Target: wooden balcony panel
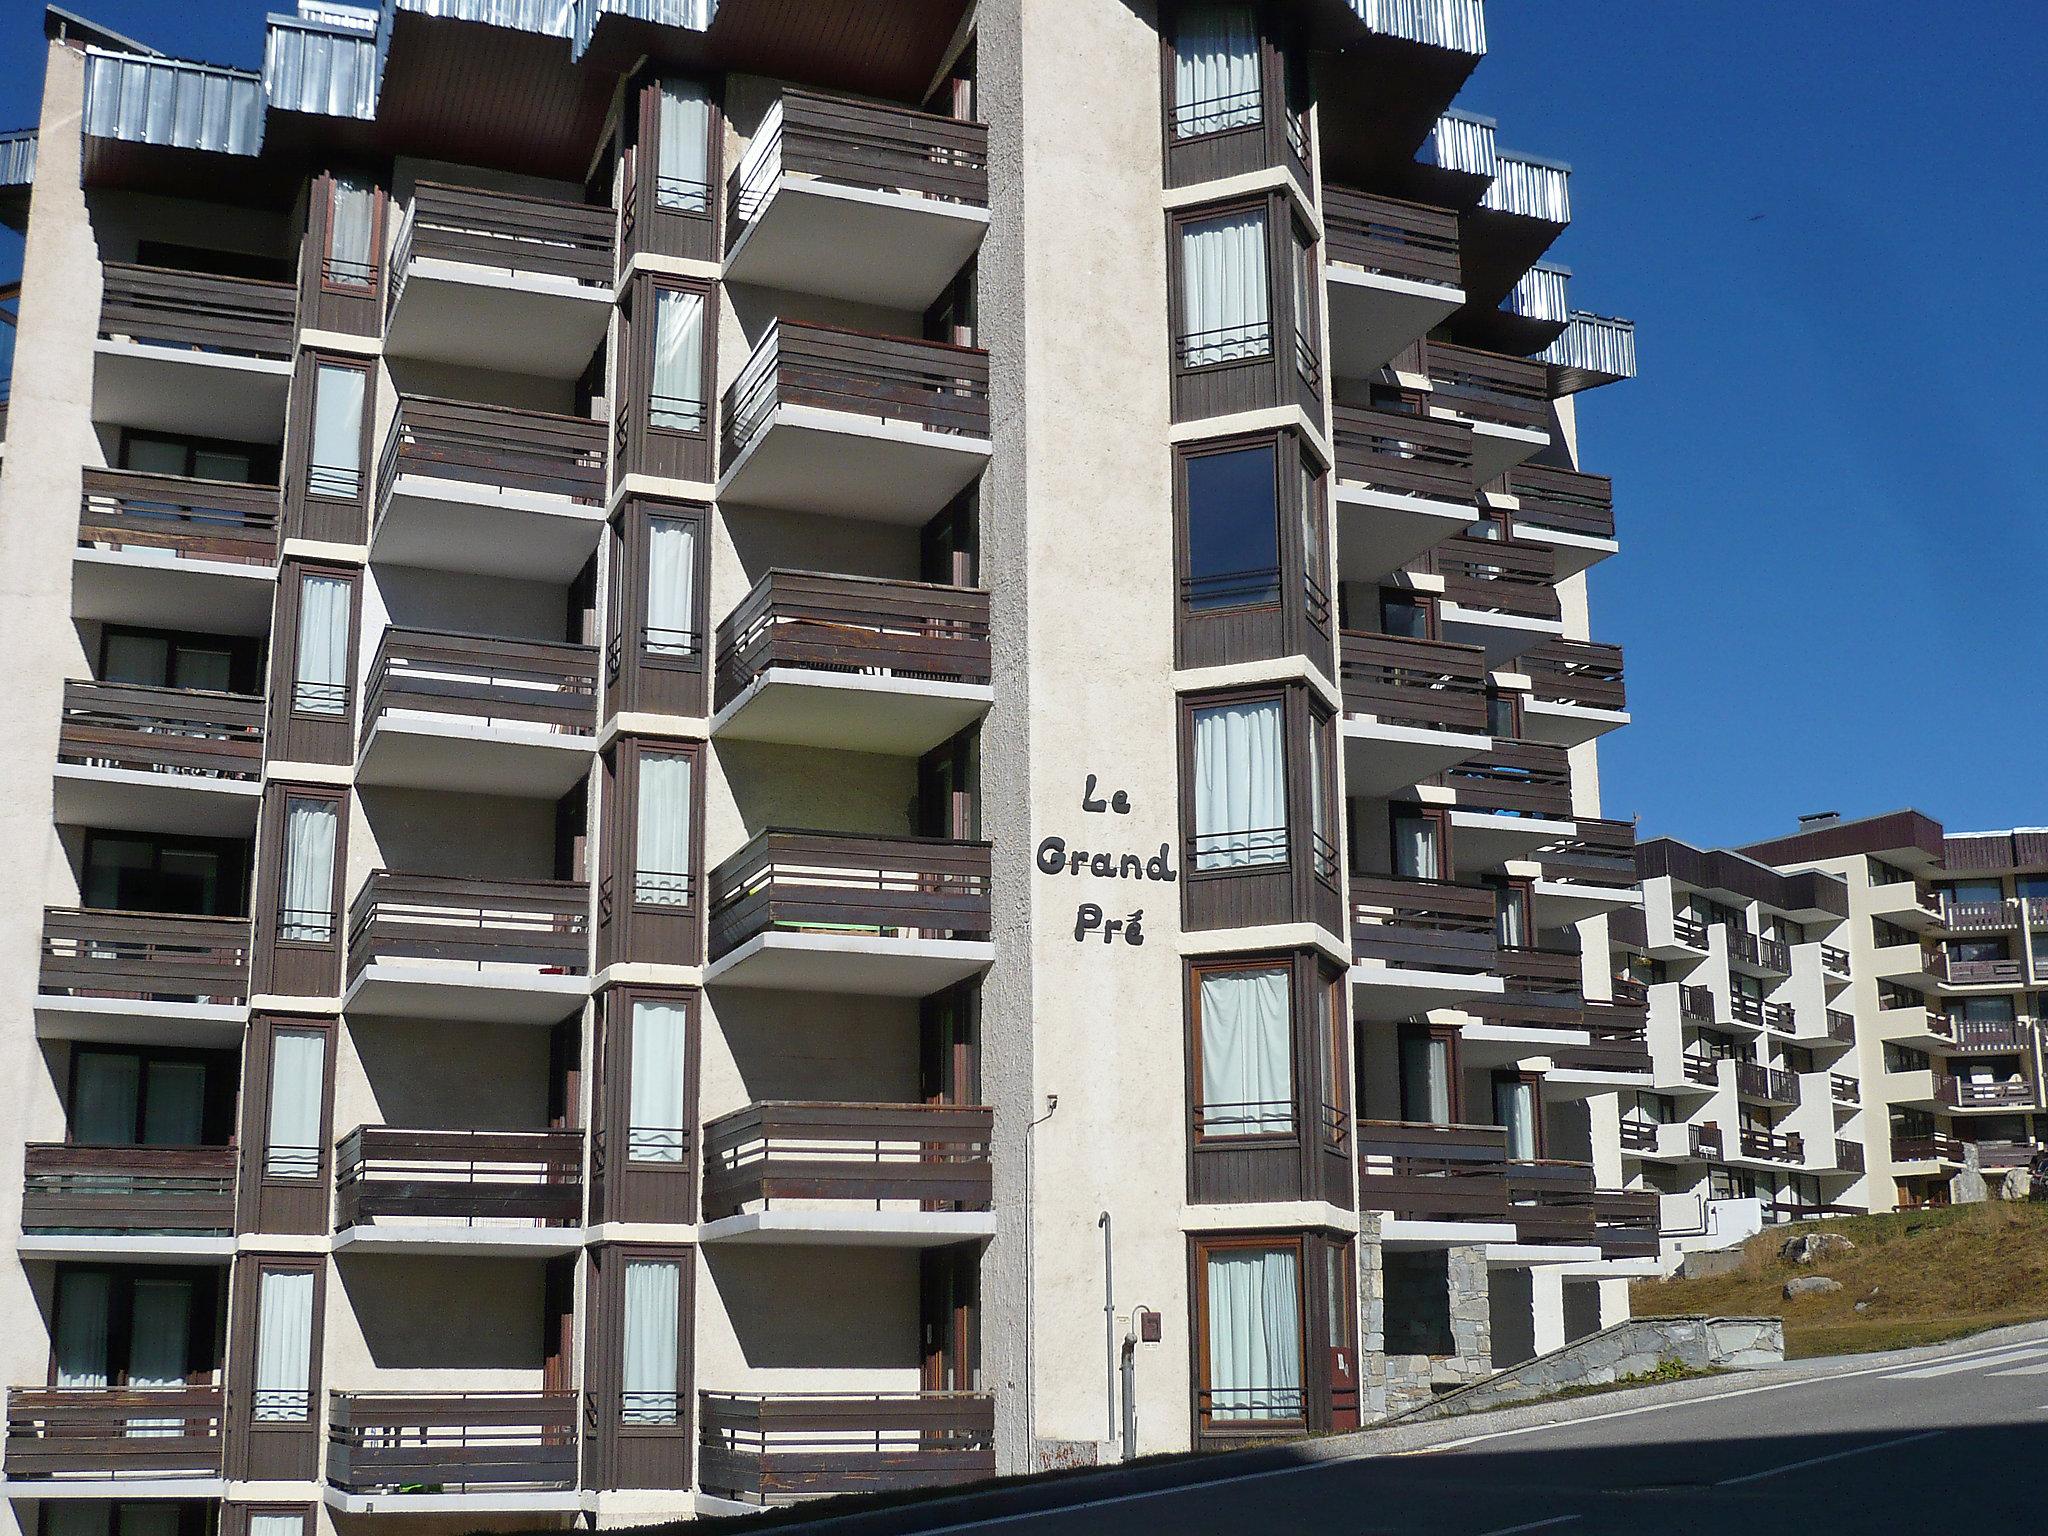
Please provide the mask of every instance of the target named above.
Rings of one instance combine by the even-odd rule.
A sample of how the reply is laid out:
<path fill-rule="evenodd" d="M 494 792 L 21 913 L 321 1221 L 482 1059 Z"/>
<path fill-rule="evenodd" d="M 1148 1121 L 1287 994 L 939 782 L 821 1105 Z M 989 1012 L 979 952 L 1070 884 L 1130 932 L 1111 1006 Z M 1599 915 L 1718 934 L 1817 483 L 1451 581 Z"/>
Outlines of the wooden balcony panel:
<path fill-rule="evenodd" d="M 1347 630 L 1341 636 L 1340 679 L 1346 713 L 1373 716 L 1383 724 L 1483 734 L 1487 726 L 1485 653 L 1480 647 Z"/>
<path fill-rule="evenodd" d="M 718 1496 L 763 1504 L 845 1493 L 878 1492 L 970 1482 L 995 1474 L 995 1412 L 992 1394 L 964 1392 L 749 1394 L 706 1391 L 699 1394 L 699 1486 Z"/>
<path fill-rule="evenodd" d="M 1856 1036 L 1854 1015 L 1844 1010 L 1829 1009 L 1826 1013 L 1826 1032 L 1830 1040 L 1839 1043 L 1854 1043 Z"/>
<path fill-rule="evenodd" d="M 724 463 L 734 463 L 778 406 L 799 406 L 902 422 L 937 433 L 986 438 L 989 434 L 989 364 L 985 350 L 779 319 L 770 329 L 723 399 Z"/>
<path fill-rule="evenodd" d="M 1681 1015 L 1690 1020 L 1712 1023 L 1715 1017 L 1713 996 L 1711 990 L 1704 985 L 1681 984 L 1678 989 Z"/>
<path fill-rule="evenodd" d="M 1635 826 L 1633 822 L 1596 818 L 1577 817 L 1575 821 L 1576 832 L 1572 838 L 1541 851 L 1538 856 L 1545 879 L 1617 890 L 1634 890 L 1639 883 L 1635 863 Z"/>
<path fill-rule="evenodd" d="M 1339 404 L 1333 408 L 1334 451 L 1338 479 L 1394 495 L 1404 495 L 1462 504 L 1472 502 L 1473 450 L 1471 429 L 1464 424 Z"/>
<path fill-rule="evenodd" d="M 253 780 L 261 775 L 265 704 L 262 697 L 199 690 L 68 680 L 64 690 L 58 749 L 60 763 L 182 776 Z"/>
<path fill-rule="evenodd" d="M 579 1398 L 574 1392 L 535 1393 L 383 1394 L 331 1392 L 329 1400 L 327 1482 L 352 1494 L 434 1489 L 439 1491 L 568 1489 L 577 1486 Z"/>
<path fill-rule="evenodd" d="M 760 934 L 771 931 L 914 938 L 986 939 L 990 930 L 990 847 L 986 842 L 908 837 L 886 837 L 771 829 L 760 834 L 711 873 L 710 949 L 713 961 Z"/>
<path fill-rule="evenodd" d="M 758 171 L 747 179 L 735 170 L 729 185 L 730 243 L 734 243 L 773 192 L 775 172 L 870 190 L 914 193 L 928 198 L 980 207 L 988 206 L 988 131 L 985 125 L 894 106 L 785 87 L 780 98 L 782 108 L 779 141 L 773 153 L 758 157 Z"/>
<path fill-rule="evenodd" d="M 1443 782 L 1457 793 L 1458 809 L 1544 818 L 1570 819 L 1572 803 L 1569 758 L 1565 747 L 1499 738 L 1491 750 L 1463 761 L 1446 771 Z"/>
<path fill-rule="evenodd" d="M 1688 1128 L 1690 1151 L 1695 1158 L 1722 1159 L 1725 1155 L 1725 1139 L 1721 1127 L 1714 1125 L 1696 1125 Z"/>
<path fill-rule="evenodd" d="M 1440 576 L 1444 583 L 1444 600 L 1471 609 L 1546 621 L 1560 620 L 1561 608 L 1556 589 L 1557 569 L 1555 552 L 1547 547 L 1510 539 L 1484 539 L 1461 533 L 1437 545 L 1419 563 L 1422 571 Z"/>
<path fill-rule="evenodd" d="M 267 566 L 276 561 L 280 496 L 278 487 L 203 480 L 125 470 L 88 468 L 83 471 L 78 541 L 81 546 L 163 549 L 182 557 Z"/>
<path fill-rule="evenodd" d="M 291 356 L 297 309 L 296 284 L 121 263 L 104 264 L 99 336 L 195 350 L 280 359 Z"/>
<path fill-rule="evenodd" d="M 1851 964 L 1849 952 L 1837 946 L 1823 944 L 1819 948 L 1819 957 L 1823 971 L 1830 975 L 1841 977 L 1846 977 L 1850 974 Z"/>
<path fill-rule="evenodd" d="M 583 285 L 610 286 L 614 275 L 613 244 L 616 215 L 610 207 L 432 182 L 417 182 L 398 240 L 389 305 L 394 308 L 412 258 L 417 257 L 566 278 Z"/>
<path fill-rule="evenodd" d="M 550 727 L 566 734 L 595 734 L 598 651 L 592 646 L 517 640 L 393 627 L 385 630 L 370 669 L 370 684 L 364 717 L 367 724 L 388 708 Z"/>
<path fill-rule="evenodd" d="M 1655 1150 L 1658 1139 L 1658 1124 L 1624 1118 L 1620 1123 L 1620 1144 L 1623 1150 L 1639 1152 Z"/>
<path fill-rule="evenodd" d="M 1658 1253 L 1660 1225 L 1660 1198 L 1655 1190 L 1595 1190 L 1593 1198 L 1595 1240 L 1607 1259 L 1653 1257 Z"/>
<path fill-rule="evenodd" d="M 1751 1062 L 1736 1062 L 1736 1085 L 1738 1093 L 1776 1103 L 1796 1105 L 1800 1102 L 1800 1090 L 1796 1074 Z"/>
<path fill-rule="evenodd" d="M 606 486 L 606 424 L 583 417 L 413 395 L 401 396 L 380 455 L 378 505 L 387 503 L 396 478 L 403 476 L 467 483 L 558 497 L 589 506 L 603 502 Z"/>
<path fill-rule="evenodd" d="M 1923 1136 L 1895 1137 L 1893 1143 L 1893 1155 L 1896 1160 L 1904 1162 L 1931 1160 L 1960 1163 L 1965 1160 L 1965 1143 L 1952 1136 L 1937 1133 Z"/>
<path fill-rule="evenodd" d="M 23 1231 L 43 1232 L 220 1235 L 233 1231 L 237 1151 L 233 1146 L 110 1146 L 34 1142 L 24 1146 Z"/>
<path fill-rule="evenodd" d="M 1580 956 L 1575 952 L 1528 946 L 1501 946 L 1497 966 L 1504 982 L 1504 994 L 1498 998 L 1480 998 L 1466 1006 L 1488 1022 L 1528 1029 L 1584 1029 L 1587 1014 L 1582 992 Z"/>
<path fill-rule="evenodd" d="M 2016 1081 L 1973 1081 L 1950 1074 L 1936 1074 L 1936 1090 L 1940 1102 L 1954 1108 L 1997 1108 L 2024 1109 L 2038 1107 L 2041 1098 L 2037 1086 L 2023 1078 Z"/>
<path fill-rule="evenodd" d="M 576 1226 L 582 1217 L 582 1134 L 574 1130 L 515 1131 L 419 1130 L 382 1126 L 357 1127 L 336 1144 L 337 1228 L 345 1228 L 380 1219 L 455 1219 L 554 1226 Z"/>
<path fill-rule="evenodd" d="M 1506 490 L 1520 502 L 1512 520 L 1518 526 L 1608 540 L 1615 537 L 1612 486 L 1610 478 L 1539 464 L 1524 464 L 1507 471 Z"/>
<path fill-rule="evenodd" d="M 1848 1105 L 1857 1104 L 1860 1100 L 1860 1084 L 1857 1078 L 1848 1074 L 1830 1074 L 1830 1095 L 1833 1102 Z"/>
<path fill-rule="evenodd" d="M 2010 930 L 2016 926 L 2020 915 L 2018 900 L 2002 898 L 1986 901 L 1944 901 L 1938 906 L 1937 916 L 1944 927 L 1961 932 L 2000 932 Z"/>
<path fill-rule="evenodd" d="M 1539 643 L 1524 653 L 1519 668 L 1531 678 L 1533 698 L 1547 702 L 1614 711 L 1626 710 L 1622 649 L 1615 645 L 1553 638 Z"/>
<path fill-rule="evenodd" d="M 1558 1046 L 1552 1053 L 1553 1062 L 1561 1069 L 1607 1073 L 1648 1075 L 1653 1069 L 1645 1024 L 1625 1006 L 1589 1000 L 1584 1004 L 1589 1043 Z"/>
<path fill-rule="evenodd" d="M 249 994 L 249 919 L 51 907 L 46 912 L 38 983 L 43 993 L 172 1001 L 244 1002 Z"/>
<path fill-rule="evenodd" d="M 1476 420 L 1525 429 L 1548 430 L 1550 417 L 1549 394 L 1545 365 L 1530 360 L 1432 341 L 1425 350 L 1433 391 L 1433 404 L 1444 405 Z"/>
<path fill-rule="evenodd" d="M 1462 281 L 1456 212 L 1328 184 L 1324 187 L 1325 257 L 1330 263 L 1350 266 L 1391 277 L 1455 287 Z"/>
<path fill-rule="evenodd" d="M 1423 1221 L 1507 1221 L 1508 1215 L 1506 1131 L 1501 1127 L 1360 1120 L 1357 1130 L 1361 1206 L 1403 1219 Z"/>
<path fill-rule="evenodd" d="M 1505 1174 L 1511 1214 L 1522 1242 L 1556 1244 L 1593 1244 L 1596 1232 L 1594 1172 L 1590 1164 L 1555 1160 L 1511 1160 Z"/>
<path fill-rule="evenodd" d="M 1689 1051 L 1682 1054 L 1681 1059 L 1682 1070 L 1687 1081 L 1706 1086 L 1715 1086 L 1718 1082 L 1718 1068 L 1719 1058 L 1701 1055 Z"/>
<path fill-rule="evenodd" d="M 1861 1142 L 1838 1137 L 1834 1142 L 1836 1168 L 1850 1172 L 1861 1173 L 1865 1171 L 1866 1161 L 1864 1148 Z"/>
<path fill-rule="evenodd" d="M 1974 1020 L 1964 1017 L 1952 1018 L 1950 1032 L 1957 1051 L 2012 1051 L 2025 1052 L 2032 1049 L 2035 1037 L 2034 1028 L 2020 1021 Z"/>
<path fill-rule="evenodd" d="M 770 668 L 781 667 L 977 685 L 990 682 L 989 593 L 978 589 L 776 569 L 768 572 L 717 630 L 716 707 L 723 708 Z"/>
<path fill-rule="evenodd" d="M 219 1385 L 162 1388 L 11 1388 L 8 1395 L 4 1470 L 10 1479 L 80 1476 L 147 1478 L 221 1476 L 224 1393 Z"/>
<path fill-rule="evenodd" d="M 1960 960 L 1951 958 L 1946 950 L 1936 952 L 1934 975 L 1951 986 L 1981 986 L 2018 987 L 2025 985 L 2025 966 L 2018 959 Z"/>
<path fill-rule="evenodd" d="M 1379 876 L 1353 876 L 1350 888 L 1353 951 L 1359 958 L 1377 960 L 1395 968 L 1484 974 L 1496 968 L 1498 960 L 1493 893 L 1487 888 L 1450 882 Z"/>
<path fill-rule="evenodd" d="M 475 880 L 374 870 L 350 908 L 348 951 L 351 979 L 372 963 L 400 960 L 446 961 L 476 966 L 536 967 L 578 976 L 588 971 L 588 884 L 581 881 Z"/>
<path fill-rule="evenodd" d="M 917 1201 L 927 1209 L 988 1210 L 991 1202 L 993 1110 L 977 1106 L 774 1101 L 756 1104 L 706 1124 L 702 1206 L 707 1222 L 738 1213 L 746 1205 L 788 1199 L 866 1202 Z"/>
<path fill-rule="evenodd" d="M 1803 1160 L 1804 1154 L 1803 1138 L 1798 1132 L 1782 1134 L 1768 1131 L 1741 1128 L 1740 1133 L 1740 1147 L 1743 1155 L 1760 1160 L 1797 1162 Z"/>

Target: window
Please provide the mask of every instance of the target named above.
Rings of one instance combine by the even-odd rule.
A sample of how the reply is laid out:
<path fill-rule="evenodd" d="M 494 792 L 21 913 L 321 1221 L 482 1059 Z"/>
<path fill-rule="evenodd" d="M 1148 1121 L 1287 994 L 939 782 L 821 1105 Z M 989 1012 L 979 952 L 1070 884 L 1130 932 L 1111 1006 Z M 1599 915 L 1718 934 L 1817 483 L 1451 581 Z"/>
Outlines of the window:
<path fill-rule="evenodd" d="M 1317 315 L 1314 298 L 1319 288 L 1314 245 L 1296 229 L 1291 262 L 1291 294 L 1297 368 L 1302 378 L 1313 388 L 1319 387 L 1321 372 L 1317 342 Z"/>
<path fill-rule="evenodd" d="M 664 517 L 648 518 L 648 568 L 643 648 L 650 655 L 685 657 L 696 653 L 696 569 L 697 525 L 693 520 Z"/>
<path fill-rule="evenodd" d="M 1189 610 L 1201 612 L 1279 602 L 1281 572 L 1275 447 L 1269 444 L 1220 452 L 1196 454 L 1185 459 L 1187 565 L 1183 597 Z"/>
<path fill-rule="evenodd" d="M 638 904 L 671 907 L 687 906 L 691 898 L 693 757 L 683 754 L 642 752 L 638 759 L 634 899 Z"/>
<path fill-rule="evenodd" d="M 291 796 L 285 802 L 278 937 L 288 941 L 327 944 L 335 938 L 334 892 L 339 802 L 326 798 Z"/>
<path fill-rule="evenodd" d="M 229 641 L 202 636 L 107 625 L 102 632 L 100 680 L 112 683 L 224 692 L 231 691 L 235 678 L 235 646 Z"/>
<path fill-rule="evenodd" d="M 359 496 L 362 482 L 361 461 L 367 371 L 358 367 L 323 363 L 315 367 L 312 428 L 306 491 L 315 496 L 353 500 Z"/>
<path fill-rule="evenodd" d="M 1210 1245 L 1203 1251 L 1204 1329 L 1206 1337 L 1205 1380 L 1202 1393 L 1205 1421 L 1217 1424 L 1304 1420 L 1307 1413 L 1302 1385 L 1302 1323 L 1298 1245 L 1266 1245 Z"/>
<path fill-rule="evenodd" d="M 1253 6 L 1246 4 L 1190 4 L 1181 9 L 1174 37 L 1175 71 L 1172 122 L 1174 138 L 1182 139 L 1260 124 L 1262 120 L 1259 43 Z"/>
<path fill-rule="evenodd" d="M 703 369 L 705 295 L 699 291 L 657 286 L 654 290 L 654 362 L 647 419 L 652 427 L 685 432 L 702 432 L 705 420 Z"/>
<path fill-rule="evenodd" d="M 1517 713 L 1515 695 L 1490 692 L 1487 697 L 1488 735 L 1512 739 L 1517 736 Z"/>
<path fill-rule="evenodd" d="M 1495 1123 L 1507 1130 L 1507 1154 L 1510 1159 L 1521 1161 L 1535 1160 L 1540 1156 L 1534 1083 L 1525 1078 L 1501 1076 L 1494 1079 L 1493 1090 Z"/>
<path fill-rule="evenodd" d="M 1398 878 L 1433 880 L 1444 878 L 1443 870 L 1441 822 L 1435 817 L 1397 808 L 1391 812 L 1391 870 Z"/>
<path fill-rule="evenodd" d="M 1272 342 L 1265 211 L 1252 209 L 1184 223 L 1181 227 L 1182 310 L 1180 348 L 1182 366 L 1193 368 L 1269 356 Z"/>
<path fill-rule="evenodd" d="M 642 1000 L 632 1004 L 628 1121 L 626 1147 L 630 1161 L 677 1164 L 684 1161 L 690 1128 L 686 1122 L 686 1093 L 688 1018 L 686 1007 L 678 1002 Z"/>
<path fill-rule="evenodd" d="M 1309 592 L 1325 598 L 1329 573 L 1329 553 L 1326 539 L 1327 523 L 1323 500 L 1323 477 L 1304 455 L 1299 467 L 1299 494 L 1305 579 Z"/>
<path fill-rule="evenodd" d="M 292 706 L 298 713 L 335 716 L 346 714 L 349 700 L 349 660 L 354 582 L 338 576 L 307 572 L 300 581 Z"/>
<path fill-rule="evenodd" d="M 677 1424 L 680 1416 L 679 1356 L 681 1270 L 674 1260 L 628 1260 L 625 1270 L 621 1421 L 628 1424 Z"/>
<path fill-rule="evenodd" d="M 1384 634 L 1400 638 L 1427 639 L 1432 638 L 1432 617 L 1429 602 L 1394 591 L 1383 590 L 1381 596 L 1381 629 Z"/>
<path fill-rule="evenodd" d="M 1401 1114 L 1404 1121 L 1440 1125 L 1455 1123 L 1451 1037 L 1431 1031 L 1426 1026 L 1405 1025 L 1400 1033 Z"/>
<path fill-rule="evenodd" d="M 1233 869 L 1285 861 L 1288 843 L 1281 700 L 1269 699 L 1197 709 L 1194 714 L 1194 866 L 1199 870 Z"/>
<path fill-rule="evenodd" d="M 270 1087 L 263 1170 L 265 1178 L 312 1179 L 319 1177 L 322 1160 L 327 1036 L 319 1030 L 279 1029 L 272 1033 Z"/>
<path fill-rule="evenodd" d="M 710 208 L 711 103 L 704 87 L 695 81 L 669 78 L 660 83 L 656 177 L 656 205 L 667 211 L 703 214 Z"/>
<path fill-rule="evenodd" d="M 247 484 L 275 479 L 276 450 L 266 446 L 128 430 L 122 433 L 120 466 L 137 472 Z"/>
<path fill-rule="evenodd" d="M 309 1418 L 311 1405 L 311 1354 L 315 1277 L 311 1270 L 266 1269 L 260 1272 L 252 1418 L 257 1422 L 304 1422 Z"/>
<path fill-rule="evenodd" d="M 244 877 L 248 845 L 227 840 L 143 833 L 116 833 L 93 830 L 86 834 L 80 883 L 82 903 L 91 909 L 169 913 L 199 916 L 238 916 L 244 914 Z"/>
<path fill-rule="evenodd" d="M 58 1272 L 52 1353 L 55 1385 L 61 1388 L 165 1388 L 185 1385 L 195 1360 L 194 1334 L 203 1334 L 211 1310 L 210 1283 L 193 1276 L 173 1273 L 64 1266 Z M 176 1433 L 176 1420 L 168 1430 L 162 1421 L 135 1418 L 126 1422 L 129 1434 Z"/>
<path fill-rule="evenodd" d="M 164 1056 L 139 1051 L 81 1047 L 74 1052 L 68 1131 L 70 1141 L 82 1145 L 195 1146 L 204 1144 L 208 1089 L 208 1069 L 205 1060 Z"/>
<path fill-rule="evenodd" d="M 1325 1065 L 1323 1134 L 1328 1145 L 1340 1146 L 1347 1140 L 1350 1115 L 1350 1078 L 1343 980 L 1326 980 L 1318 987 Z"/>
<path fill-rule="evenodd" d="M 1338 852 L 1335 838 L 1337 819 L 1335 803 L 1336 782 L 1333 770 L 1332 735 L 1335 727 L 1333 719 L 1312 714 L 1309 726 L 1309 749 L 1311 832 L 1311 851 L 1314 873 L 1324 880 L 1335 881 L 1338 870 Z"/>
<path fill-rule="evenodd" d="M 374 284 L 377 269 L 376 234 L 376 190 L 369 182 L 352 176 L 336 176 L 331 179 L 328 245 L 322 276 L 329 285 L 347 288 L 368 288 Z"/>
<path fill-rule="evenodd" d="M 1529 946 L 1529 925 L 1526 890 L 1516 886 L 1500 884 L 1494 887 L 1496 916 L 1496 941 L 1502 948 L 1522 948 Z"/>
<path fill-rule="evenodd" d="M 1196 973 L 1196 1048 L 1199 1076 L 1198 1128 L 1202 1139 L 1291 1134 L 1294 1130 L 1290 975 L 1286 965 L 1255 968 L 1233 967 Z"/>

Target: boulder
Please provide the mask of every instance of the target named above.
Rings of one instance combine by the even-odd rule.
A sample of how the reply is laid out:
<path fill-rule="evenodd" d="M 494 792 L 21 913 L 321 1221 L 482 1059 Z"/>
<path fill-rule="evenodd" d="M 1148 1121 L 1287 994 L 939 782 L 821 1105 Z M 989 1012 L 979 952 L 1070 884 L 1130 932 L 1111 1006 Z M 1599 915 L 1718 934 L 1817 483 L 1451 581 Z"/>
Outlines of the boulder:
<path fill-rule="evenodd" d="M 1856 1251 L 1853 1241 L 1840 1234 L 1822 1232 L 1805 1234 L 1787 1239 L 1779 1249 L 1781 1258 L 1799 1265 L 1808 1265 L 1825 1256 Z"/>
<path fill-rule="evenodd" d="M 1841 1282 L 1829 1277 L 1816 1275 L 1795 1277 L 1784 1284 L 1782 1293 L 1785 1299 L 1794 1299 L 1804 1295 L 1833 1293 L 1843 1289 Z"/>

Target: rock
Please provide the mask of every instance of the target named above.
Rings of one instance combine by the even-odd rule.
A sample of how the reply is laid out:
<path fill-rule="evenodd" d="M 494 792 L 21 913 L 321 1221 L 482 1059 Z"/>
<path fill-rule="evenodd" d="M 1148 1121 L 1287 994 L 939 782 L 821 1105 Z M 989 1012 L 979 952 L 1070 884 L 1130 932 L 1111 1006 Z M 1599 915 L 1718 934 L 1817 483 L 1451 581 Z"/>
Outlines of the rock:
<path fill-rule="evenodd" d="M 1779 1250 L 1781 1258 L 1800 1265 L 1807 1265 L 1824 1256 L 1855 1251 L 1855 1243 L 1841 1234 L 1823 1232 L 1806 1234 L 1787 1239 Z"/>
<path fill-rule="evenodd" d="M 1839 1292 L 1843 1288 L 1841 1282 L 1825 1276 L 1800 1276 L 1785 1282 L 1782 1293 L 1785 1299 L 1793 1299 L 1803 1295 Z"/>
<path fill-rule="evenodd" d="M 1858 1313 L 1863 1313 L 1868 1311 L 1870 1304 L 1868 1301 L 1859 1301 L 1854 1304 L 1854 1310 Z"/>

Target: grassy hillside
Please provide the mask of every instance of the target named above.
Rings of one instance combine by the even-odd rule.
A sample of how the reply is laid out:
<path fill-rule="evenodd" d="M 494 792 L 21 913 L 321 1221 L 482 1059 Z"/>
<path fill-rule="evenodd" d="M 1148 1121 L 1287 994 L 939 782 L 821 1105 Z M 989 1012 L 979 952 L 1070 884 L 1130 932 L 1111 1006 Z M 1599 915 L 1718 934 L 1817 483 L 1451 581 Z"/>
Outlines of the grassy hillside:
<path fill-rule="evenodd" d="M 1940 1341 L 2002 1324 L 2048 1318 L 2048 1205 L 1991 1203 L 1775 1228 L 1746 1244 L 1742 1268 L 1715 1278 L 1641 1281 L 1630 1288 L 1635 1314 L 1781 1315 L 1785 1318 L 1788 1356 L 1795 1358 L 1895 1348 Z M 1858 1245 L 1852 1253 L 1826 1255 L 1807 1267 L 1777 1257 L 1787 1237 L 1809 1231 L 1840 1233 Z M 1841 1291 L 1787 1299 L 1781 1294 L 1784 1281 L 1800 1274 L 1824 1274 L 1842 1282 Z"/>

